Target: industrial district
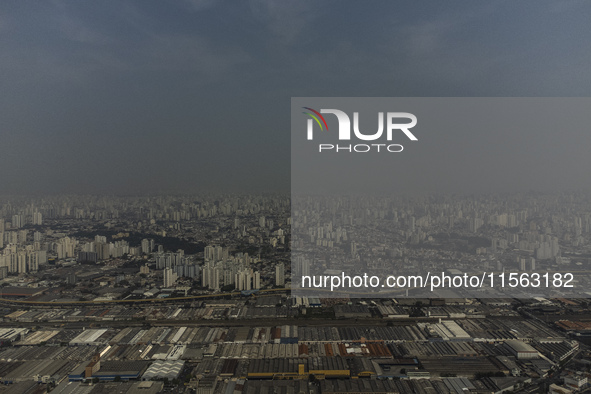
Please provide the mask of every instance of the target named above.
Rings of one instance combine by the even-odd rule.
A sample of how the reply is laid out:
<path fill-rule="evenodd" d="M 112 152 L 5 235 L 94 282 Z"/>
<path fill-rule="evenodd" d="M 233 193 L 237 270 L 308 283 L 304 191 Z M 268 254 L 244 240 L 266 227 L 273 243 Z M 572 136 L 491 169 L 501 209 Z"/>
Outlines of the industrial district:
<path fill-rule="evenodd" d="M 591 196 L 584 194 L 529 194 L 511 195 L 402 197 L 368 206 L 364 201 L 334 199 L 331 217 L 316 215 L 312 206 L 294 213 L 289 194 L 116 197 L 71 195 L 38 197 L 0 196 L 0 393 L 225 393 L 566 393 L 591 392 L 591 315 L 585 289 L 576 290 L 583 296 L 556 295 L 467 297 L 462 292 L 449 290 L 426 297 L 406 293 L 390 297 L 364 298 L 334 295 L 301 295 L 291 289 L 297 271 L 330 272 L 338 265 L 361 264 L 364 269 L 384 268 L 386 258 L 399 270 L 452 261 L 454 270 L 465 272 L 476 264 L 498 271 L 567 271 L 577 273 L 576 286 L 587 286 L 586 270 L 591 261 Z M 389 237 L 373 236 L 377 228 L 388 224 Z M 303 253 L 292 265 L 292 247 Z M 294 224 L 299 234 L 296 246 L 292 237 Z M 305 250 L 310 243 L 321 249 Z"/>

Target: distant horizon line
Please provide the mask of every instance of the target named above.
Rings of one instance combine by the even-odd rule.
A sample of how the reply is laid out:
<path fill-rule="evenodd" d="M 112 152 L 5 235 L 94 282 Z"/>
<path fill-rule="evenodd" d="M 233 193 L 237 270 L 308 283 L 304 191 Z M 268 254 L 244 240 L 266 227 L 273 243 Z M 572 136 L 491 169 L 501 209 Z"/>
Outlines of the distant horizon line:
<path fill-rule="evenodd" d="M 131 197 L 139 198 L 144 197 L 180 197 L 203 196 L 233 195 L 237 196 L 256 195 L 277 195 L 320 196 L 365 196 L 369 195 L 378 197 L 383 196 L 458 196 L 505 195 L 536 194 L 545 195 L 578 194 L 580 193 L 587 194 L 591 193 L 591 189 L 551 190 L 532 190 L 500 191 L 475 191 L 471 192 L 461 191 L 456 192 L 442 191 L 428 191 L 424 192 L 416 191 L 404 191 L 373 193 L 299 193 L 295 194 L 290 191 L 280 190 L 238 191 L 214 191 L 192 192 L 151 192 L 136 194 L 138 193 L 109 193 L 105 192 L 91 193 L 56 192 L 42 193 L 4 193 L 0 192 L 0 198 L 37 197 Z"/>

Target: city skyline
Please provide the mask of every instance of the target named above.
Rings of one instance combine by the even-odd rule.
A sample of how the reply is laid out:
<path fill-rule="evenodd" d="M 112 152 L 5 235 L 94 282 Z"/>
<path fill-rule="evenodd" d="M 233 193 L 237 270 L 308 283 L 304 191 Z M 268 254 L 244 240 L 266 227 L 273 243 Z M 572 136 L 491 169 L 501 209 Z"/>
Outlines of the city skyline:
<path fill-rule="evenodd" d="M 440 394 L 591 393 L 591 195 L 589 140 L 591 95 L 589 1 L 390 1 L 170 0 L 40 1 L 6 0 L 0 8 L 0 256 L 0 392 L 7 394 L 139 393 L 230 394 L 436 393 Z"/>

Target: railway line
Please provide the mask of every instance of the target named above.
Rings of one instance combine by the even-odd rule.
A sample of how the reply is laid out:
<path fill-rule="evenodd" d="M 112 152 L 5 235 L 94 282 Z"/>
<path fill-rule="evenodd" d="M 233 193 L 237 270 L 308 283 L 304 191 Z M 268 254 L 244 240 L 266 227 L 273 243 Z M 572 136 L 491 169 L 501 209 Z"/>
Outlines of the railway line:
<path fill-rule="evenodd" d="M 227 293 L 206 294 L 190 296 L 178 297 L 157 298 L 139 299 L 102 300 L 98 301 L 91 300 L 79 301 L 64 301 L 60 302 L 50 301 L 20 300 L 9 299 L 0 297 L 0 304 L 9 305 L 47 306 L 59 307 L 60 306 L 93 305 L 122 304 L 149 304 L 172 303 L 180 303 L 190 301 L 212 299 L 227 297 L 244 296 L 242 292 L 225 292 Z M 290 289 L 266 289 L 257 291 L 256 295 L 288 292 Z"/>

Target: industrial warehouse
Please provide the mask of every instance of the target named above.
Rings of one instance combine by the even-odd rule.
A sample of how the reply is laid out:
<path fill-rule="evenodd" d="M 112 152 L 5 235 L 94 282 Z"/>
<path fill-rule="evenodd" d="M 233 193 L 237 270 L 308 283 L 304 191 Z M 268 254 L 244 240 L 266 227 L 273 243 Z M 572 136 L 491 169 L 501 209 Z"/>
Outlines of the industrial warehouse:
<path fill-rule="evenodd" d="M 390 392 L 394 387 L 401 393 L 422 386 L 453 393 L 456 387 L 476 387 L 484 381 L 471 382 L 475 376 L 486 377 L 489 387 L 524 384 L 532 375 L 543 376 L 549 373 L 555 364 L 577 351 L 578 345 L 560 333 L 533 321 L 515 320 L 509 323 L 502 320 L 462 319 L 384 326 L 320 327 L 297 325 L 217 327 L 168 326 L 72 329 L 4 329 L 0 334 L 11 346 L 0 349 L 0 382 L 14 385 L 30 381 L 59 384 L 58 388 L 77 387 L 91 381 L 131 388 L 134 382 L 175 381 L 185 379 L 202 394 L 231 383 L 237 389 L 252 391 L 256 381 L 296 381 L 310 379 L 322 382 L 322 392 L 359 391 Z M 69 386 L 62 386 L 65 381 L 71 382 Z"/>

